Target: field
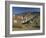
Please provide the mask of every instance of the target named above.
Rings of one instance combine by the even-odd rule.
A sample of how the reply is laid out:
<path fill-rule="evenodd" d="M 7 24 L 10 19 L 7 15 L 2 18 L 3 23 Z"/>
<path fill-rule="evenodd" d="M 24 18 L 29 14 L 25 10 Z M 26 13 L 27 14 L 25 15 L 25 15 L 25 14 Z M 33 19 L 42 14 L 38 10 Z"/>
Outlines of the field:
<path fill-rule="evenodd" d="M 19 16 L 18 14 L 17 16 L 12 16 L 13 19 L 13 22 L 12 23 L 14 24 L 12 26 L 13 29 L 12 29 L 13 31 L 22 31 L 22 30 L 40 30 L 40 13 L 29 13 L 29 14 L 22 15 L 22 14 Z M 18 21 L 18 22 L 14 23 L 14 20 Z M 21 22 L 21 21 L 24 21 L 24 22 Z M 18 18 L 19 17 L 19 18 Z M 23 19 L 22 18 L 23 18 Z M 26 19 L 27 18 L 27 19 Z"/>

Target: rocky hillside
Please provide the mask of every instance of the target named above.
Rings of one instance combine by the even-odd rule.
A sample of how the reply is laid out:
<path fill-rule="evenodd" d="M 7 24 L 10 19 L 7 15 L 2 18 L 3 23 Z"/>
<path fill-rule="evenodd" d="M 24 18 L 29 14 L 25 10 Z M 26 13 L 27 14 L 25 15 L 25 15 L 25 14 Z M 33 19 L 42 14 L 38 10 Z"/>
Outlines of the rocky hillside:
<path fill-rule="evenodd" d="M 18 23 L 14 23 L 13 21 L 13 31 L 14 31 L 18 30 L 16 31 L 21 30 L 39 30 L 40 28 L 40 13 L 35 12 L 37 13 L 31 13 L 23 15 L 27 17 L 27 21 L 23 23 L 22 23 L 19 21 Z M 13 19 L 14 21 L 14 18 Z M 25 20 L 24 19 L 24 21 L 25 21 Z"/>

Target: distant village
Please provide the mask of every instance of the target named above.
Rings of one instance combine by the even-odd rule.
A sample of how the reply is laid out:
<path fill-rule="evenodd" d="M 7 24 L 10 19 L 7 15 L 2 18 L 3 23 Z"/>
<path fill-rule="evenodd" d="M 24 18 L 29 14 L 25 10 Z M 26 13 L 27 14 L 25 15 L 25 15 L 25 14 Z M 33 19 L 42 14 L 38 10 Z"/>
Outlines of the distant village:
<path fill-rule="evenodd" d="M 24 23 L 25 22 L 30 18 L 32 18 L 29 16 L 32 16 L 31 13 L 29 13 L 24 15 L 20 15 L 14 16 L 16 15 L 13 16 L 14 22 L 15 23 L 19 22 Z"/>

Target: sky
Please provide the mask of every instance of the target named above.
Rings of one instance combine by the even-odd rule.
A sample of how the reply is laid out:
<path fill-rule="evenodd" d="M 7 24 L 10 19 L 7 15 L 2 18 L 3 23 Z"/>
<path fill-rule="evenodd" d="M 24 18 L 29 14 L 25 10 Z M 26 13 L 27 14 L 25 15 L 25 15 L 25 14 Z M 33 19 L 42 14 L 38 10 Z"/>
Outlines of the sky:
<path fill-rule="evenodd" d="M 12 7 L 12 10 L 13 14 L 19 14 L 24 13 L 29 11 L 32 12 L 40 12 L 40 8 L 34 8 L 22 7 Z"/>

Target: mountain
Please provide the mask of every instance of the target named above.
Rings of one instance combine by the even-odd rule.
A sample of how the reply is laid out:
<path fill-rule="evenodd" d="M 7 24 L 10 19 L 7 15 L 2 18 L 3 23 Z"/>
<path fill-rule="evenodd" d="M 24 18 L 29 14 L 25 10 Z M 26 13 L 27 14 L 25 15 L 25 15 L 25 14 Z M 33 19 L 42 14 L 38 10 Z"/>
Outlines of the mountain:
<path fill-rule="evenodd" d="M 22 16 L 28 14 L 40 14 L 40 12 L 22 12 L 24 13 L 15 14 L 15 16 Z"/>

